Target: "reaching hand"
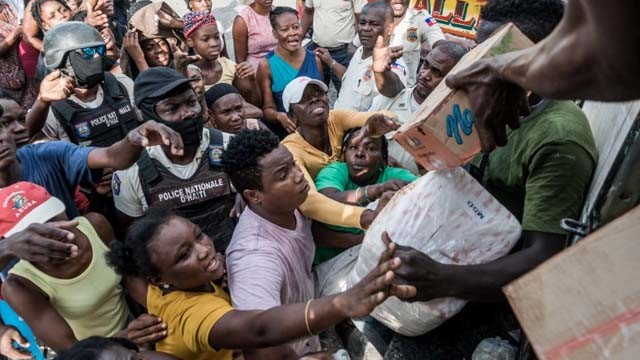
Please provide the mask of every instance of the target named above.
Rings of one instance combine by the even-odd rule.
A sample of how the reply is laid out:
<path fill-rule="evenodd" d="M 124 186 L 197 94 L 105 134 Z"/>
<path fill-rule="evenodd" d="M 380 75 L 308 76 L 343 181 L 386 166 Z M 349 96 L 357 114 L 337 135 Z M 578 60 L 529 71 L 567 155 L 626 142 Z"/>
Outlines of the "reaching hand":
<path fill-rule="evenodd" d="M 396 275 L 396 284 L 413 285 L 416 289 L 416 296 L 407 298 L 407 301 L 426 301 L 451 295 L 450 287 L 451 281 L 445 279 L 445 265 L 435 261 L 427 255 L 413 248 L 398 245 L 396 253 L 396 256 L 402 259 L 402 266 L 395 271 Z"/>
<path fill-rule="evenodd" d="M 398 122 L 394 119 L 382 113 L 375 113 L 369 117 L 363 127 L 353 139 L 353 143 L 358 143 L 368 137 L 378 138 L 391 131 L 397 130 L 400 126 Z"/>
<path fill-rule="evenodd" d="M 236 76 L 239 78 L 251 78 L 255 76 L 255 73 L 252 66 L 247 62 L 241 62 L 243 63 L 236 64 Z"/>
<path fill-rule="evenodd" d="M 163 339 L 167 336 L 167 324 L 163 322 L 161 318 L 148 314 L 142 314 L 131 322 L 127 327 L 127 339 L 139 345 L 155 343 Z"/>
<path fill-rule="evenodd" d="M 50 103 L 54 101 L 62 100 L 66 99 L 74 93 L 75 81 L 73 77 L 69 76 L 63 77 L 60 70 L 56 70 L 44 77 L 40 85 L 40 98 L 45 102 Z"/>
<path fill-rule="evenodd" d="M 520 115 L 527 115 L 529 112 L 526 92 L 518 86 L 504 80 L 498 70 L 494 67 L 489 59 L 483 59 L 477 61 L 467 68 L 446 78 L 447 86 L 464 91 L 468 96 L 474 117 L 474 124 L 479 136 L 483 152 L 487 153 L 491 151 L 497 146 L 503 146 L 507 143 L 506 126 L 516 130 L 520 125 Z"/>
<path fill-rule="evenodd" d="M 398 258 L 394 256 L 396 246 L 389 238 L 386 232 L 382 234 L 382 241 L 386 244 L 386 249 L 382 254 L 376 267 L 351 289 L 336 296 L 337 305 L 342 309 L 347 317 L 353 318 L 362 317 L 368 315 L 380 304 L 386 300 L 389 296 L 396 296 L 401 299 L 414 297 L 416 293 L 415 287 L 408 285 L 392 285 L 395 276 L 394 272 L 402 265 L 402 261 Z"/>
<path fill-rule="evenodd" d="M 286 113 L 278 113 L 277 118 L 277 119 L 287 132 L 292 133 L 296 131 L 297 127 L 297 125 L 291 120 L 289 118 Z"/>
<path fill-rule="evenodd" d="M 61 262 L 78 255 L 78 248 L 75 244 L 70 243 L 76 236 L 70 231 L 78 225 L 78 221 L 62 221 L 43 224 L 34 223 L 30 225 L 24 230 L 10 236 L 2 240 L 2 246 L 6 252 L 13 256 L 33 263 L 56 262 Z"/>
<path fill-rule="evenodd" d="M 19 350 L 14 348 L 13 344 L 14 340 L 19 346 L 23 348 L 28 348 L 29 344 L 20 334 L 17 330 L 12 327 L 8 326 L 0 325 L 0 354 L 9 358 L 10 359 L 31 359 L 31 355 L 27 351 L 23 352 Z"/>
<path fill-rule="evenodd" d="M 202 59 L 200 55 L 188 55 L 188 53 L 182 51 L 176 48 L 174 54 L 174 59 L 177 71 L 181 73 L 187 75 L 186 70 L 188 65 L 196 62 Z"/>
<path fill-rule="evenodd" d="M 143 147 L 161 145 L 170 146 L 172 155 L 183 155 L 183 144 L 181 135 L 176 132 L 165 125 L 159 123 L 152 120 L 147 120 L 146 122 L 129 132 L 127 136 L 128 139 L 131 144 Z"/>
<path fill-rule="evenodd" d="M 327 49 L 323 48 L 316 48 L 314 52 L 315 55 L 318 56 L 325 65 L 331 66 L 334 60 Z"/>
<path fill-rule="evenodd" d="M 408 184 L 409 182 L 397 179 L 392 179 L 382 183 L 374 185 L 370 185 L 367 189 L 368 193 L 367 195 L 370 200 L 374 200 L 380 198 L 384 193 L 389 192 L 393 194 Z"/>

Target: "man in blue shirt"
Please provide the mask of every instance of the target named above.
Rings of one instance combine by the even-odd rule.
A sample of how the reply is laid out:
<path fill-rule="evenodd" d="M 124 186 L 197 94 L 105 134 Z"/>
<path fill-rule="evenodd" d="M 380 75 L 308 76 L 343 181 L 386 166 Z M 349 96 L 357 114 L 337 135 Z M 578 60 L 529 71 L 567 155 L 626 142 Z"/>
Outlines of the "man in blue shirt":
<path fill-rule="evenodd" d="M 16 111 L 22 111 L 14 100 L 3 98 L 0 103 L 5 110 L 0 119 L 0 187 L 4 187 L 19 181 L 27 181 L 41 185 L 53 196 L 59 198 L 65 203 L 67 215 L 71 220 L 79 215 L 74 202 L 74 192 L 78 185 L 89 185 L 100 180 L 103 168 L 126 169 L 136 162 L 144 147 L 156 145 L 171 146 L 171 153 L 182 154 L 183 143 L 180 135 L 166 126 L 153 121 L 148 121 L 129 132 L 125 138 L 108 147 L 100 148 L 82 147 L 66 142 L 51 142 L 43 144 L 26 145 L 16 150 L 15 134 L 24 126 L 19 120 L 25 117 L 9 115 Z"/>

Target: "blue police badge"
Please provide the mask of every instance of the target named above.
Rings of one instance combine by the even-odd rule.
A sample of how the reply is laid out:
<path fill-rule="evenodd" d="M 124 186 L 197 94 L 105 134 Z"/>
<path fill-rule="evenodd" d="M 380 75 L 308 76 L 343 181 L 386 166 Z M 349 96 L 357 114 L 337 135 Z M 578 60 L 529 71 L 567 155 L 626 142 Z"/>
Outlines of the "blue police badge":
<path fill-rule="evenodd" d="M 90 137 L 92 132 L 91 127 L 89 123 L 85 121 L 74 125 L 74 130 L 77 138 L 82 139 L 86 139 Z"/>
<path fill-rule="evenodd" d="M 113 173 L 112 190 L 115 196 L 119 196 L 121 188 L 121 181 L 117 173 Z"/>
<path fill-rule="evenodd" d="M 418 28 L 416 27 L 409 27 L 406 32 L 406 40 L 409 42 L 414 42 L 418 40 Z"/>
<path fill-rule="evenodd" d="M 221 159 L 221 158 L 223 151 L 223 147 L 218 145 L 209 145 L 208 152 L 208 158 L 211 165 L 218 166 L 222 166 Z"/>

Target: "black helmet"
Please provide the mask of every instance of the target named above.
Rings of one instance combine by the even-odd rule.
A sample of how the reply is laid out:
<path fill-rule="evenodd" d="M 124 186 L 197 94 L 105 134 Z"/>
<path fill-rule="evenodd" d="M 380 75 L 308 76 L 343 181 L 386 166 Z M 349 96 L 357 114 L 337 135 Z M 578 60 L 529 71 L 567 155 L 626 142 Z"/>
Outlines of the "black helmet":
<path fill-rule="evenodd" d="M 101 35 L 94 27 L 83 22 L 75 21 L 69 21 L 57 25 L 48 31 L 45 35 L 43 42 L 44 63 L 49 70 L 54 70 L 63 67 L 66 54 L 70 51 L 89 47 L 104 46 L 106 45 Z"/>

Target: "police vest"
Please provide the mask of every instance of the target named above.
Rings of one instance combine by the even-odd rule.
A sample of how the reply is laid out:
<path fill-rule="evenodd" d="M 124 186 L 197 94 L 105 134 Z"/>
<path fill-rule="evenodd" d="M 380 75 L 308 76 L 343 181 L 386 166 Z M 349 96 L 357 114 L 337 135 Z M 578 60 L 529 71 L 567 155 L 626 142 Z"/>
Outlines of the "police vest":
<path fill-rule="evenodd" d="M 104 101 L 98 108 L 92 109 L 84 108 L 75 102 L 68 99 L 53 102 L 51 106 L 53 113 L 62 126 L 73 143 L 85 146 L 107 147 L 124 138 L 130 130 L 138 126 L 134 108 L 131 103 L 126 88 L 111 74 L 106 72 L 103 85 Z"/>
<path fill-rule="evenodd" d="M 235 198 L 231 191 L 229 177 L 222 169 L 220 160 L 223 148 L 223 137 L 220 131 L 213 129 L 209 129 L 210 141 L 206 154 L 200 162 L 196 171 L 190 178 L 181 179 L 173 174 L 157 160 L 150 157 L 147 151 L 143 151 L 137 163 L 139 167 L 139 175 L 146 201 L 149 207 L 170 209 L 176 214 L 188 219 L 202 229 L 214 242 L 217 251 L 224 253 L 228 245 L 235 226 L 234 220 L 228 216 L 233 207 Z"/>

